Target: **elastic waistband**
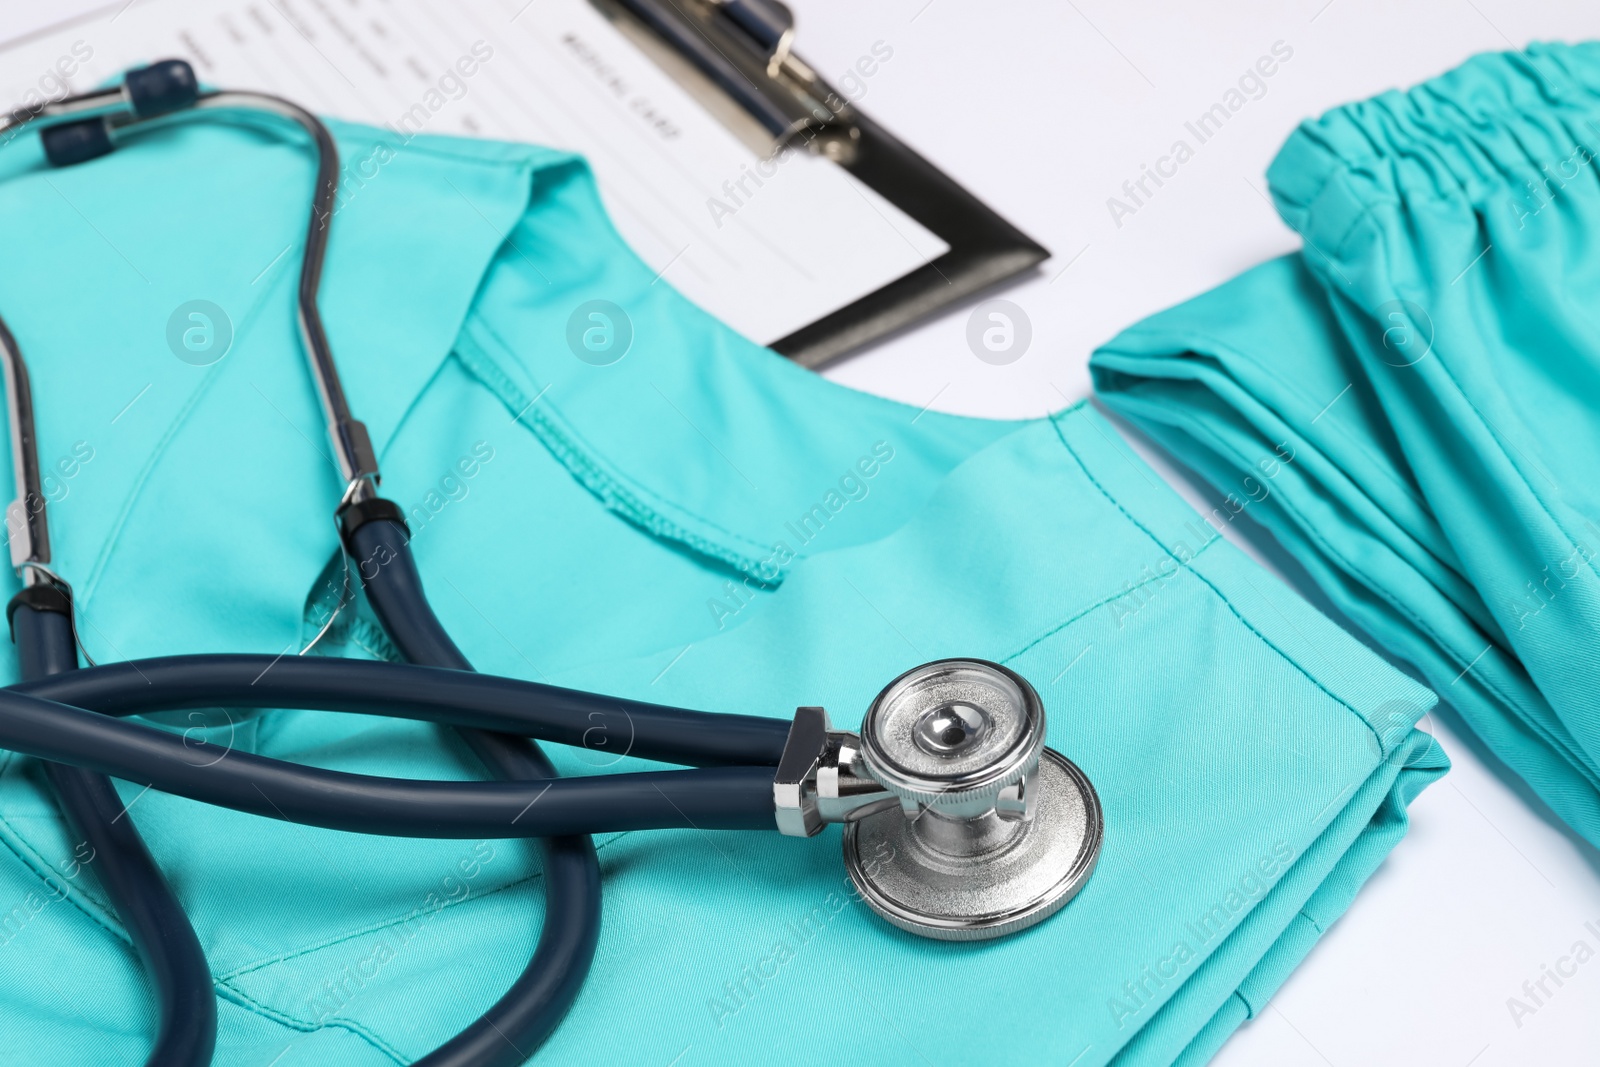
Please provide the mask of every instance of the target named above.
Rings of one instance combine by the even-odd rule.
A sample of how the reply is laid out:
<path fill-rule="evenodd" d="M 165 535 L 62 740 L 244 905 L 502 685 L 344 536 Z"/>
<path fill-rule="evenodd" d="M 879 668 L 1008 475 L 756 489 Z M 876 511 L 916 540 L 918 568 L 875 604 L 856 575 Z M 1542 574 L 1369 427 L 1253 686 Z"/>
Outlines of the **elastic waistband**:
<path fill-rule="evenodd" d="M 1313 243 L 1332 253 L 1363 211 L 1382 201 L 1463 198 L 1482 205 L 1489 196 L 1547 181 L 1566 181 L 1600 164 L 1591 162 L 1600 152 L 1600 41 L 1577 44 L 1533 44 L 1524 52 L 1491 53 L 1473 57 L 1459 67 L 1406 91 L 1389 91 L 1366 101 L 1344 105 L 1298 127 L 1281 150 L 1266 174 L 1280 215 Z"/>

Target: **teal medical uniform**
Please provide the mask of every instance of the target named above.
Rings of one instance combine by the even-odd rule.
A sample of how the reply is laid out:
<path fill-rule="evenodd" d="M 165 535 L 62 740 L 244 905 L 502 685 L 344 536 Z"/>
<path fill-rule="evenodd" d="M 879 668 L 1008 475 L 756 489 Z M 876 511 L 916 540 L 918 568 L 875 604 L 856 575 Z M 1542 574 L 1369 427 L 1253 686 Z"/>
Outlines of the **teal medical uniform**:
<path fill-rule="evenodd" d="M 1337 109 L 1293 133 L 1267 174 L 1281 217 L 1304 238 L 1304 248 L 1127 330 L 1096 353 L 1090 364 L 1101 395 L 1241 503 L 1288 547 L 1337 606 L 1387 648 L 1412 663 L 1496 753 L 1581 835 L 1600 845 L 1600 426 L 1600 44 L 1534 46 L 1524 53 L 1482 55 L 1420 87 Z M 1258 453 L 1278 445 L 1295 457 L 1270 484 L 1256 466 Z"/>
<path fill-rule="evenodd" d="M 1050 741 L 1090 775 L 1106 811 L 1105 849 L 1091 881 L 1062 913 L 1022 935 L 980 945 L 924 941 L 878 920 L 850 890 L 836 838 L 682 831 L 601 838 L 605 914 L 597 960 L 575 1008 L 536 1060 L 556 1064 L 793 1061 L 828 1033 L 862 1063 L 1200 1063 L 1274 991 L 1405 831 L 1407 802 L 1446 766 L 1439 748 L 1413 726 L 1434 700 L 1235 551 L 1134 457 L 1084 404 L 1039 421 L 998 422 L 923 412 L 832 384 L 739 337 L 673 292 L 612 231 L 581 160 L 537 148 L 336 126 L 346 168 L 321 301 L 349 394 L 382 455 L 385 493 L 406 507 L 418 561 L 443 621 L 480 669 L 684 706 L 789 718 L 798 704 L 821 704 L 851 728 L 881 685 L 915 663 L 955 654 L 1002 661 L 1034 681 L 1048 708 Z M 293 292 L 312 172 L 304 142 L 272 121 L 186 122 L 72 170 L 44 171 L 31 138 L 6 148 L 0 195 L 0 305 L 33 365 L 44 461 L 85 453 L 53 475 L 56 564 L 78 586 L 85 643 L 102 660 L 213 650 L 293 654 L 322 627 L 339 571 L 331 512 L 341 490 L 295 330 Z M 122 793 L 196 923 L 222 997 L 218 1064 L 383 1066 L 419 1058 L 478 1015 L 527 963 L 543 916 L 535 853 L 525 842 L 372 839 L 264 820 L 125 786 Z M 0 776 L 0 1023 L 5 1053 L 59 1065 L 137 1061 L 147 1043 L 151 1012 L 133 957 L 29 759 L 6 756 Z M 166 715 L 169 727 L 275 757 L 375 774 L 462 778 L 477 773 L 457 746 L 428 725 L 305 711 Z M 206 367 L 206 323 L 168 347 L 169 317 L 197 298 L 215 303 L 232 324 L 229 350 Z M 624 736 L 551 753 L 568 775 L 638 769 Z M 316 653 L 392 655 L 366 613 L 340 613 Z"/>

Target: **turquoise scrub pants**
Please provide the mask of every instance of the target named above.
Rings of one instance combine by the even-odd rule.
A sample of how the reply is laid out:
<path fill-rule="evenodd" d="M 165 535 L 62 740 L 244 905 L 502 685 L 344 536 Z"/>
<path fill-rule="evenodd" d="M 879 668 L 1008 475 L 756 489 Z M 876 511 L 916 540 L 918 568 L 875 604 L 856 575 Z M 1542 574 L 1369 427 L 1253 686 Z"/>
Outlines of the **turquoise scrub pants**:
<path fill-rule="evenodd" d="M 1267 174 L 1280 215 L 1302 236 L 1305 248 L 1130 328 L 1096 353 L 1090 365 L 1101 397 L 1184 458 L 1283 541 L 1340 609 L 1396 655 L 1412 662 L 1490 747 L 1581 835 L 1600 842 L 1600 303 L 1600 44 L 1534 46 L 1524 53 L 1485 55 L 1416 88 L 1337 109 L 1294 132 Z M 1291 457 L 1268 482 L 1256 457 L 1274 447 Z"/>
<path fill-rule="evenodd" d="M 960 944 L 922 940 L 878 920 L 850 890 L 834 828 L 817 839 L 688 830 L 601 838 L 605 914 L 597 960 L 575 1008 L 536 1060 L 553 1064 L 760 1064 L 800 1058 L 823 1035 L 869 1064 L 1198 1064 L 1269 996 L 1405 832 L 1407 802 L 1446 766 L 1438 746 L 1413 727 L 1434 700 L 1234 550 L 1080 404 L 1045 420 L 998 422 L 923 412 L 836 386 L 741 338 L 685 301 L 618 240 L 581 160 L 537 148 L 336 126 L 345 167 L 321 302 L 351 401 L 381 452 L 386 494 L 405 506 L 420 567 L 442 619 L 480 669 L 684 706 L 789 718 L 798 704 L 820 704 L 851 728 L 881 685 L 914 663 L 957 654 L 1006 662 L 1040 688 L 1053 744 L 1086 770 L 1106 808 L 1104 855 L 1082 894 L 1046 924 L 999 942 Z M 342 490 L 296 334 L 293 292 L 313 170 L 305 144 L 275 121 L 184 122 L 73 170 L 45 171 L 29 137 L 0 151 L 0 305 L 32 363 L 59 570 L 77 585 L 85 644 L 101 660 L 209 650 L 295 654 L 325 623 L 340 581 L 333 508 Z M 523 842 L 374 839 L 255 818 L 129 787 L 122 796 L 194 918 L 221 996 L 219 1065 L 385 1067 L 420 1057 L 479 1014 L 526 964 L 543 917 L 538 867 Z M 0 1019 L 6 1054 L 60 1066 L 138 1062 L 152 1014 L 133 956 L 30 760 L 0 755 Z M 475 773 L 455 744 L 424 724 L 323 713 L 219 709 L 164 720 L 235 748 L 365 773 L 449 777 Z M 387 658 L 394 653 L 364 610 L 340 612 L 317 653 Z M 639 769 L 624 736 L 553 754 L 566 775 Z"/>

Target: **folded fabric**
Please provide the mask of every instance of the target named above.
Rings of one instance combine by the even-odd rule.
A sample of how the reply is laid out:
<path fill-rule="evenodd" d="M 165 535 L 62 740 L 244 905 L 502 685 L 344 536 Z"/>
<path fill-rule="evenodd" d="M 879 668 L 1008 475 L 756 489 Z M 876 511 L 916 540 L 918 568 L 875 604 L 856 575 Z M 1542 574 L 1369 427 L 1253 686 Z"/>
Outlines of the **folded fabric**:
<path fill-rule="evenodd" d="M 1096 353 L 1090 363 L 1099 394 L 1230 495 L 1217 524 L 1247 512 L 1276 534 L 1341 610 L 1422 673 L 1495 752 L 1585 838 L 1600 844 L 1600 633 L 1600 276 L 1600 45 L 1590 43 L 1480 56 L 1420 87 L 1337 109 L 1293 133 L 1267 174 L 1280 215 L 1303 239 L 1305 248 L 1127 330 Z"/>
<path fill-rule="evenodd" d="M 1404 832 L 1407 802 L 1447 764 L 1416 723 L 1434 697 L 1348 637 L 1228 545 L 1119 443 L 1103 419 L 1081 404 L 1048 419 L 1006 423 L 922 412 L 834 385 L 741 338 L 683 300 L 616 237 L 582 161 L 541 148 L 418 137 L 341 124 L 336 130 L 347 168 L 321 300 L 352 404 L 380 447 L 387 494 L 405 505 L 418 561 L 442 618 L 480 669 L 685 706 L 786 717 L 815 703 L 852 728 L 878 688 L 909 665 L 950 654 L 996 659 L 1033 680 L 1048 707 L 1050 742 L 1085 769 L 1105 805 L 1106 841 L 1097 872 L 1063 912 L 1022 935 L 982 944 L 924 941 L 878 920 L 850 890 L 834 830 L 817 840 L 691 831 L 616 835 L 601 841 L 605 914 L 597 961 L 574 1010 L 535 1060 L 560 1064 L 769 1062 L 796 1058 L 825 1031 L 874 1064 L 990 1061 L 1133 1065 L 1202 1062 L 1280 983 Z M 78 588 L 85 642 L 100 660 L 192 651 L 296 652 L 324 625 L 340 580 L 332 509 L 341 489 L 297 339 L 292 292 L 313 168 L 299 136 L 269 121 L 181 122 L 70 171 L 45 171 L 29 138 L 0 152 L 0 217 L 10 252 L 0 264 L 0 306 L 32 363 L 43 455 L 52 463 L 56 565 Z M 122 795 L 193 916 L 223 997 L 218 1063 L 378 1065 L 413 1061 L 477 1016 L 527 962 L 542 916 L 537 870 L 524 843 L 374 839 L 267 821 L 127 787 Z M 138 1062 L 149 1036 L 148 996 L 116 920 L 64 831 L 35 763 L 8 755 L 0 772 L 0 1024 L 18 1055 L 56 1065 Z M 245 750 L 369 773 L 445 777 L 476 773 L 453 744 L 425 725 L 324 713 L 225 709 L 168 722 Z M 231 325 L 229 346 L 208 366 L 168 340 L 169 322 L 203 298 Z M 552 754 L 568 775 L 639 769 L 623 736 Z M 392 655 L 367 614 L 340 611 L 318 653 Z"/>

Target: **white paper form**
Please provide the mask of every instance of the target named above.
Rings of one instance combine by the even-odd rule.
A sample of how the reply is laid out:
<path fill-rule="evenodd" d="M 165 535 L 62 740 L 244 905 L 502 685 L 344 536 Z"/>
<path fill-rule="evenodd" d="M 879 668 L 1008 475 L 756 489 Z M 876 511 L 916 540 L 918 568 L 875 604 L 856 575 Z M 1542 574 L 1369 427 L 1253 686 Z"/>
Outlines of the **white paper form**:
<path fill-rule="evenodd" d="M 186 0 L 139 0 L 89 9 L 64 3 L 54 26 L 0 46 L 0 92 L 10 105 L 92 88 L 134 65 L 172 56 L 189 59 L 206 85 L 273 92 L 323 114 L 389 127 L 403 137 L 418 132 L 474 135 L 581 151 L 591 162 L 606 205 L 624 238 L 669 284 L 753 340 L 767 344 L 919 267 L 947 250 L 945 243 L 837 166 L 797 151 L 765 163 L 585 0 Z"/>

